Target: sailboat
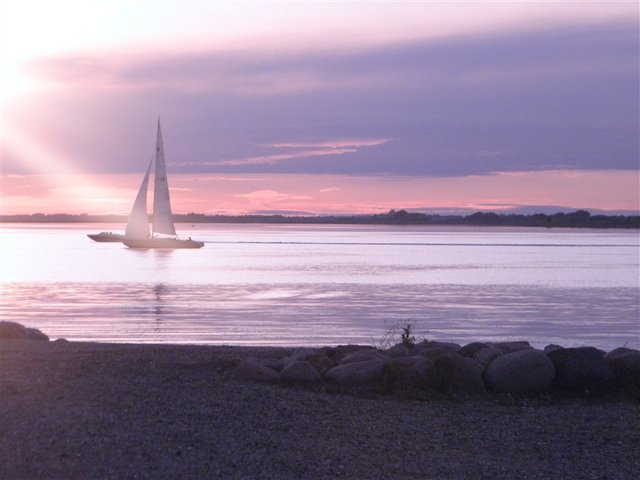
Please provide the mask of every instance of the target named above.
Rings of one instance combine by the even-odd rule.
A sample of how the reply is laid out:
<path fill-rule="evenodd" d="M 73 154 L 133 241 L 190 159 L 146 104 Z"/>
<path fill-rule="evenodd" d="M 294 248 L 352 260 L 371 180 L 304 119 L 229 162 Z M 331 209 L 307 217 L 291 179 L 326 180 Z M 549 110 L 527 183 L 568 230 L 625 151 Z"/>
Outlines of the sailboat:
<path fill-rule="evenodd" d="M 129 248 L 156 249 L 200 248 L 204 246 L 203 242 L 190 239 L 181 239 L 177 236 L 172 216 L 169 189 L 167 179 L 163 143 L 160 122 L 158 118 L 155 156 L 151 159 L 139 189 L 126 225 L 125 233 L 121 241 Z M 153 216 L 151 232 L 149 228 L 146 199 L 150 173 L 155 158 Z"/>
<path fill-rule="evenodd" d="M 101 232 L 96 234 L 87 234 L 88 237 L 97 242 L 122 242 L 125 236 L 122 234 L 110 232 Z"/>

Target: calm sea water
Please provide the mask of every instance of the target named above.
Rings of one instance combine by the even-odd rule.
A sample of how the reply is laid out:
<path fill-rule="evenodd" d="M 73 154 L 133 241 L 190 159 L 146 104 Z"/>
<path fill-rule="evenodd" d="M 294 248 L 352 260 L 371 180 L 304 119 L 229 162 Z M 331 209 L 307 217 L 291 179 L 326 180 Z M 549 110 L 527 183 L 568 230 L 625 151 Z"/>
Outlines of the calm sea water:
<path fill-rule="evenodd" d="M 526 339 L 538 347 L 554 342 L 565 346 L 592 345 L 608 350 L 623 345 L 640 348 L 640 255 L 638 231 L 495 228 L 248 225 L 178 225 L 181 234 L 206 241 L 205 247 L 198 250 L 153 251 L 130 250 L 118 243 L 95 243 L 84 235 L 104 230 L 121 231 L 122 225 L 28 225 L 4 224 L 0 232 L 1 318 L 39 328 L 51 337 L 107 342 L 294 345 L 323 345 L 379 342 L 393 326 L 412 322 L 418 337 L 458 342 Z"/>

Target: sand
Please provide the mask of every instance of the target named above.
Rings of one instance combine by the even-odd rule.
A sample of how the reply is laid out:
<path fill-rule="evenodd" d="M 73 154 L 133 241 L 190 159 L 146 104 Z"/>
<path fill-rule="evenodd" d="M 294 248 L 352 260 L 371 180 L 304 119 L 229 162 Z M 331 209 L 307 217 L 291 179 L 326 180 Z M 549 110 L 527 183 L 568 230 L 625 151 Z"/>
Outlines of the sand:
<path fill-rule="evenodd" d="M 502 395 L 384 395 L 370 391 L 339 389 L 330 386 L 296 387 L 242 382 L 231 375 L 230 368 L 240 356 L 283 356 L 287 349 L 224 347 L 117 345 L 3 340 L 0 344 L 0 479 L 128 479 L 156 478 L 375 479 L 633 479 L 640 478 L 640 405 L 629 397 L 541 397 L 534 399 L 515 399 Z"/>

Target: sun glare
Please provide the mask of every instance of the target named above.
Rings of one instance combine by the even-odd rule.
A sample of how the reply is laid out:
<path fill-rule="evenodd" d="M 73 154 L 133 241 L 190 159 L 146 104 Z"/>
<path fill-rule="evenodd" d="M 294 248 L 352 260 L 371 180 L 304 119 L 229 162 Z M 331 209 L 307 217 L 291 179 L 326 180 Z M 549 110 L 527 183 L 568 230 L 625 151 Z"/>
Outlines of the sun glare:
<path fill-rule="evenodd" d="M 1 73 L 0 96 L 3 103 L 29 92 L 38 86 L 41 80 L 30 75 L 28 71 L 31 62 L 49 55 L 59 54 L 79 49 L 84 49 L 98 45 L 105 36 L 105 25 L 101 22 L 106 6 L 94 1 L 67 0 L 52 2 L 40 0 L 0 0 L 0 65 Z"/>

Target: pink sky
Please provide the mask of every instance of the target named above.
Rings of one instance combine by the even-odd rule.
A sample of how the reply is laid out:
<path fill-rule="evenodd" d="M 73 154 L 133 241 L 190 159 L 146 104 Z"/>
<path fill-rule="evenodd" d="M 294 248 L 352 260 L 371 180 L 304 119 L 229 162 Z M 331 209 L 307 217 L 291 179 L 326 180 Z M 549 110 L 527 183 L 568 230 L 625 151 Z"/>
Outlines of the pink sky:
<path fill-rule="evenodd" d="M 499 210 L 524 205 L 559 205 L 576 209 L 597 207 L 604 210 L 637 210 L 639 177 L 636 171 L 551 171 L 504 173 L 458 177 L 370 176 L 283 174 L 254 174 L 202 175 L 180 174 L 170 176 L 173 210 L 177 213 L 238 214 L 257 212 L 299 212 L 319 214 L 378 213 L 394 209 L 443 209 Z M 141 175 L 128 174 L 106 175 L 3 175 L 2 180 L 2 209 L 4 214 L 47 213 L 100 214 L 111 213 L 128 214 L 141 180 Z"/>

